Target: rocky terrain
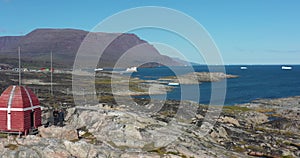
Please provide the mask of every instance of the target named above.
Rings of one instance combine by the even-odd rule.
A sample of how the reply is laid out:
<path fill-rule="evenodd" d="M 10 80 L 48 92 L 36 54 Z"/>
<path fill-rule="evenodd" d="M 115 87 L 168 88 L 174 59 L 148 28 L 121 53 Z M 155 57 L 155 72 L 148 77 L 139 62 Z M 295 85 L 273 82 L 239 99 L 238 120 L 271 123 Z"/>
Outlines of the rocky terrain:
<path fill-rule="evenodd" d="M 175 101 L 167 101 L 161 109 L 157 112 L 153 112 L 137 111 L 135 105 L 115 105 L 101 104 L 90 106 L 79 106 L 66 109 L 67 113 L 65 127 L 59 127 L 54 126 L 46 127 L 39 127 L 39 135 L 31 135 L 20 138 L 16 136 L 6 136 L 2 135 L 0 146 L 0 157 L 58 157 L 75 157 L 81 158 L 88 157 L 121 157 L 125 158 L 144 157 L 163 157 L 167 158 L 192 157 L 196 158 L 211 157 L 267 157 L 271 158 L 290 157 L 300 157 L 300 138 L 299 117 L 300 97 L 299 97 L 271 100 L 260 100 L 247 104 L 235 106 L 228 106 L 223 108 L 221 114 L 215 118 L 217 120 L 212 129 L 204 136 L 199 133 L 203 128 L 203 124 L 205 116 L 208 111 L 217 111 L 220 107 L 214 106 L 209 108 L 205 105 L 200 105 L 188 101 L 184 101 L 183 106 L 188 107 L 196 107 L 197 111 L 195 115 L 189 119 L 181 120 L 175 112 L 178 107 L 179 103 Z M 148 106 L 142 104 L 148 101 L 139 100 L 139 106 L 143 108 Z M 153 105 L 160 105 L 159 100 L 153 103 Z"/>
<path fill-rule="evenodd" d="M 300 97 L 295 97 L 275 99 L 263 99 L 240 105 L 220 107 L 203 105 L 188 101 L 168 101 L 164 102 L 144 99 L 125 100 L 117 105 L 111 93 L 111 84 L 123 84 L 124 77 L 116 75 L 114 81 L 110 81 L 110 74 L 104 73 L 97 74 L 95 84 L 99 100 L 99 104 L 91 104 L 87 98 L 91 97 L 88 93 L 84 94 L 85 98 L 82 105 L 74 106 L 71 83 L 72 79 L 71 74 L 64 74 L 54 73 L 53 79 L 55 96 L 50 96 L 49 85 L 49 73 L 40 73 L 29 72 L 21 74 L 24 79 L 23 84 L 27 84 L 38 95 L 43 107 L 43 125 L 52 120 L 51 111 L 55 108 L 63 108 L 66 112 L 65 127 L 50 126 L 40 127 L 39 134 L 19 137 L 15 135 L 0 134 L 0 157 L 7 158 L 19 157 L 24 158 L 30 157 L 34 158 L 49 157 L 65 158 L 104 157 L 123 157 L 127 158 L 142 157 L 189 158 L 218 157 L 226 157 L 230 158 L 251 157 L 284 158 L 300 157 L 300 116 Z M 18 77 L 17 72 L 1 71 L 0 75 L 2 92 L 7 85 L 17 84 Z M 142 80 L 131 78 L 129 90 L 144 93 L 149 87 L 139 85 L 146 84 Z M 206 120 L 207 113 L 215 113 L 211 119 Z M 209 129 L 205 135 L 201 132 L 205 129 Z M 159 85 L 161 81 L 154 83 Z M 209 130 L 210 125 L 214 126 Z M 220 116 L 217 114 L 221 110 Z"/>
<path fill-rule="evenodd" d="M 171 81 L 176 79 L 176 77 L 170 77 L 169 79 L 155 80 L 142 80 L 138 78 L 134 78 L 118 74 L 112 74 L 108 72 L 100 72 L 102 73 L 97 73 L 94 80 L 98 98 L 100 103 L 115 103 L 112 94 L 112 84 L 115 88 L 114 95 L 125 96 L 149 95 L 154 94 L 164 94 L 168 91 L 172 90 L 174 87 L 166 85 Z M 72 91 L 72 74 L 68 73 L 53 73 L 53 90 L 56 97 L 50 96 L 50 72 L 22 72 L 22 84 L 30 87 L 40 99 L 42 105 L 46 107 L 55 105 L 54 107 L 64 103 L 70 105 L 70 106 L 74 105 L 73 99 L 73 95 L 79 95 L 80 99 L 83 93 L 86 99 L 83 101 L 85 104 L 89 104 L 89 98 L 93 97 L 94 93 L 92 94 L 86 93 L 90 90 L 86 89 L 83 89 L 79 91 Z M 191 75 L 189 77 L 185 77 L 186 82 L 197 84 L 199 80 L 200 81 L 204 82 L 214 81 L 218 81 L 232 75 L 228 75 L 221 73 L 214 73 L 198 72 L 197 81 L 191 77 L 195 77 L 195 75 Z M 18 72 L 5 70 L 6 71 L 0 71 L 0 92 L 4 91 L 4 89 L 8 87 L 8 85 L 18 84 Z M 91 80 L 86 76 L 90 76 L 94 74 L 81 74 L 79 78 L 80 78 L 80 83 L 86 85 L 90 84 Z"/>

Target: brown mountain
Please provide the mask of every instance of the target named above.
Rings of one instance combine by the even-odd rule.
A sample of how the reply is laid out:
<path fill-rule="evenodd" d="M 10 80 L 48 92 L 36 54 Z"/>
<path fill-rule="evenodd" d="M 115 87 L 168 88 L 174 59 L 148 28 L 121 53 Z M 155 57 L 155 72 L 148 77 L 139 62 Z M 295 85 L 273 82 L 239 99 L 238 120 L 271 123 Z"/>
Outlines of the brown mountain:
<path fill-rule="evenodd" d="M 37 67 L 42 66 L 49 66 L 50 58 L 50 52 L 53 51 L 53 65 L 66 68 L 72 68 L 76 54 L 82 42 L 88 34 L 89 32 L 81 30 L 71 29 L 37 29 L 23 36 L 10 36 L 0 37 L 0 62 L 17 65 L 17 50 L 19 45 L 21 47 L 22 65 Z M 121 62 L 119 62 L 119 66 L 126 67 L 139 65 L 145 63 L 152 66 L 158 65 L 151 62 L 154 61 L 166 65 L 181 65 L 169 57 L 162 55 L 151 45 L 134 34 L 122 33 L 102 33 L 98 32 L 96 33 L 90 33 L 89 36 L 94 36 L 92 43 L 95 44 L 100 44 L 114 37 L 117 37 L 105 48 L 98 65 L 101 67 L 113 67 L 120 57 L 127 51 L 126 56 L 122 58 Z M 98 51 L 91 47 L 89 51 L 97 52 Z"/>

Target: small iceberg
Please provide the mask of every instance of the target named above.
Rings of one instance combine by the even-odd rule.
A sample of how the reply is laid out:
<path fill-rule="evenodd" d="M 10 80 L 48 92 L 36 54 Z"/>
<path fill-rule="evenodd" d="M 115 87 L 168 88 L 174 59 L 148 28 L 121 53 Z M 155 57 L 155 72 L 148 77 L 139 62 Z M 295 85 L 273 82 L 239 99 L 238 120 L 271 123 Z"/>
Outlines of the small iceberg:
<path fill-rule="evenodd" d="M 281 69 L 284 70 L 292 70 L 292 67 L 290 66 L 282 66 Z"/>
<path fill-rule="evenodd" d="M 245 66 L 241 66 L 240 69 L 242 70 L 246 70 L 249 69 Z"/>
<path fill-rule="evenodd" d="M 96 71 L 94 72 L 101 71 L 103 70 L 103 68 L 97 68 L 93 70 Z"/>
<path fill-rule="evenodd" d="M 126 72 L 137 72 L 137 67 L 130 67 L 126 69 Z"/>
<path fill-rule="evenodd" d="M 171 82 L 167 84 L 170 86 L 179 86 L 180 84 L 176 82 Z"/>

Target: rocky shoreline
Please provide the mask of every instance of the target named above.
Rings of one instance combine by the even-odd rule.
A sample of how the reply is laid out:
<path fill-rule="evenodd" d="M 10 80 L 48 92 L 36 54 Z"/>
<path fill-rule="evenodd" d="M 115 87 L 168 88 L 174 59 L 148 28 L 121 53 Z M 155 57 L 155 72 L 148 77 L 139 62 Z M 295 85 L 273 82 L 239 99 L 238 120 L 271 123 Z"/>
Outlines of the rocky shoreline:
<path fill-rule="evenodd" d="M 110 106 L 105 103 L 91 106 L 72 107 L 67 109 L 66 124 L 64 127 L 51 126 L 46 128 L 40 126 L 38 135 L 31 135 L 20 138 L 16 136 L 6 136 L 2 135 L 0 139 L 0 157 L 6 158 L 15 157 L 25 158 L 30 157 L 82 158 L 87 157 L 121 157 L 125 158 L 144 157 L 160 157 L 169 158 L 192 157 L 196 158 L 211 157 L 226 157 L 230 158 L 235 157 L 267 157 L 271 158 L 290 157 L 300 157 L 300 116 L 300 97 L 292 97 L 270 100 L 257 100 L 247 104 L 223 107 L 221 114 L 215 117 L 216 122 L 211 130 L 204 136 L 199 135 L 207 112 L 212 112 L 220 110 L 220 107 L 203 105 L 188 101 L 183 101 L 181 106 L 197 108 L 195 116 L 182 120 L 177 114 L 179 102 L 175 101 L 167 101 L 161 109 L 156 112 L 136 111 L 137 106 L 143 108 L 150 106 L 147 100 L 139 100 L 139 105 L 116 105 Z M 154 101 L 152 106 L 159 105 L 162 101 Z M 209 120 L 206 124 L 210 124 Z"/>
<path fill-rule="evenodd" d="M 176 82 L 176 83 L 185 84 L 201 84 L 201 82 L 217 82 L 223 80 L 223 79 L 238 78 L 238 76 L 237 75 L 233 75 L 227 74 L 220 72 L 193 72 L 186 74 L 177 76 L 172 76 L 160 78 L 159 81 Z"/>

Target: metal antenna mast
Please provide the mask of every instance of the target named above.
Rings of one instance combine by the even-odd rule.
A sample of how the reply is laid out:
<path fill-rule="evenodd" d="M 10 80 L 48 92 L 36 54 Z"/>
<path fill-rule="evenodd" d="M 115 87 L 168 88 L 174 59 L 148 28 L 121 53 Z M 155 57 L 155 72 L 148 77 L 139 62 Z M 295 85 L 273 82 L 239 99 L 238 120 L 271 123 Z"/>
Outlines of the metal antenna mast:
<path fill-rule="evenodd" d="M 21 59 L 20 51 L 20 47 L 18 47 L 18 51 L 19 65 L 19 86 L 21 86 L 21 60 L 20 57 Z"/>
<path fill-rule="evenodd" d="M 51 94 L 53 97 L 53 82 L 52 84 L 53 80 L 53 70 L 52 59 L 53 61 L 52 54 L 52 50 L 51 52 L 51 66 L 50 70 L 51 74 Z"/>

